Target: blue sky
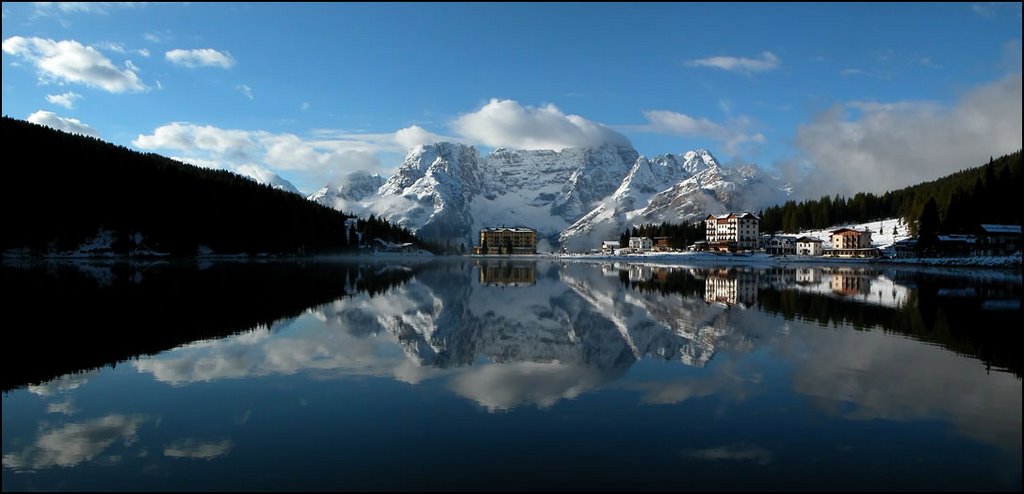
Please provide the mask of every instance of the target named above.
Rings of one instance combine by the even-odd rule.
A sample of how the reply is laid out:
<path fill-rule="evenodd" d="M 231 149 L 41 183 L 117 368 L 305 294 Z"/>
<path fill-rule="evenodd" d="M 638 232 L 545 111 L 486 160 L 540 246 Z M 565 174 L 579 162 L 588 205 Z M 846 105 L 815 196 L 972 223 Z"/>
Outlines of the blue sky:
<path fill-rule="evenodd" d="M 266 178 L 276 172 L 307 193 L 355 169 L 390 174 L 413 145 L 453 139 L 480 147 L 551 148 L 627 141 L 647 156 L 705 147 L 727 164 L 754 164 L 802 185 L 803 195 L 884 191 L 946 174 L 1021 148 L 1021 3 L 851 4 L 578 4 L 288 4 L 3 3 L 3 114 L 90 134 L 121 145 Z"/>

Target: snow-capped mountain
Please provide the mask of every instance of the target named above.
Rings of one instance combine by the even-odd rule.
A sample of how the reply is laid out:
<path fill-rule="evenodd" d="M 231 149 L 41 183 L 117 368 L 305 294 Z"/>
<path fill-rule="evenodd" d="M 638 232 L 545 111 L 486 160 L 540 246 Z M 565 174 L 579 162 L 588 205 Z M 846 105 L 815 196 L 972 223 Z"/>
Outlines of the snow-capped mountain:
<path fill-rule="evenodd" d="M 306 198 L 309 200 L 346 212 L 358 207 L 359 202 L 376 193 L 379 188 L 384 184 L 385 179 L 379 175 L 361 171 L 356 171 L 344 177 L 340 182 L 326 185 Z"/>
<path fill-rule="evenodd" d="M 721 166 L 708 150 L 699 149 L 678 156 L 664 155 L 649 161 L 641 157 L 613 195 L 560 234 L 560 243 L 570 248 L 585 248 L 607 238 L 615 238 L 628 225 L 668 222 L 673 223 L 698 221 L 709 213 L 717 214 L 732 210 L 756 210 L 768 203 L 775 202 L 787 196 L 787 188 L 776 179 L 766 176 L 757 166 L 749 165 L 733 168 Z"/>
<path fill-rule="evenodd" d="M 569 148 L 561 151 L 497 149 L 484 157 L 473 147 L 449 142 L 414 147 L 394 175 L 385 180 L 359 171 L 338 184 L 327 186 L 310 196 L 311 200 L 358 215 L 375 214 L 429 238 L 472 245 L 479 229 L 492 226 L 526 226 L 536 229 L 541 239 L 557 240 L 571 249 L 589 248 L 607 238 L 616 238 L 625 227 L 635 223 L 692 221 L 708 213 L 719 213 L 731 209 L 757 209 L 767 198 L 775 198 L 781 187 L 753 166 L 735 168 L 722 167 L 709 151 L 700 149 L 677 155 L 661 155 L 648 160 L 629 146 L 609 145 L 587 148 Z"/>

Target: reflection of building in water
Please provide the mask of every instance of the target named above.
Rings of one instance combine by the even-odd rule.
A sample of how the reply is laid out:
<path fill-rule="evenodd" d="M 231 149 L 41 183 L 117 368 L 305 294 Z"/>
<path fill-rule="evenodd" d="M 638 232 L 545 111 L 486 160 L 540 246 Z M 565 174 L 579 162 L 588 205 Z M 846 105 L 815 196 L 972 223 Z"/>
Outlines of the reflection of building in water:
<path fill-rule="evenodd" d="M 832 291 L 838 294 L 848 296 L 862 295 L 870 293 L 870 277 L 864 275 L 848 269 L 840 269 L 832 273 L 830 283 Z"/>
<path fill-rule="evenodd" d="M 653 271 L 651 267 L 646 265 L 629 265 L 629 281 L 648 281 L 652 279 Z"/>
<path fill-rule="evenodd" d="M 479 273 L 479 280 L 481 284 L 515 286 L 535 285 L 537 276 L 536 273 L 536 265 L 532 263 L 492 262 L 478 263 Z"/>
<path fill-rule="evenodd" d="M 795 274 L 796 283 L 801 284 L 816 284 L 821 282 L 821 273 L 819 269 L 815 268 L 798 268 Z"/>
<path fill-rule="evenodd" d="M 758 287 L 757 278 L 754 273 L 732 269 L 726 270 L 722 269 L 710 271 L 705 281 L 705 301 L 712 303 L 722 303 L 744 307 L 750 306 L 757 301 L 757 293 Z"/>

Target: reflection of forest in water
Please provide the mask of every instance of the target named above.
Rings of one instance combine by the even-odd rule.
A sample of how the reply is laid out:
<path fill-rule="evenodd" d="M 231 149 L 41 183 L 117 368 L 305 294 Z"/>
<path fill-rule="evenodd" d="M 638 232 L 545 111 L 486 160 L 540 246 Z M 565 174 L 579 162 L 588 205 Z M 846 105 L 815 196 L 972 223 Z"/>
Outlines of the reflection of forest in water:
<path fill-rule="evenodd" d="M 952 351 L 980 359 L 988 366 L 1009 370 L 1019 377 L 1024 375 L 1020 352 L 1016 351 L 1014 328 L 1022 323 L 1020 273 L 933 272 L 910 269 L 881 270 L 869 268 L 833 267 L 755 269 L 751 268 L 698 269 L 633 265 L 617 267 L 623 284 L 637 290 L 685 294 L 726 306 L 751 307 L 786 318 L 810 321 L 823 326 L 846 324 L 860 330 L 877 329 L 939 344 Z"/>
<path fill-rule="evenodd" d="M 5 370 L 3 389 L 44 381 L 67 373 L 78 372 L 161 351 L 197 340 L 218 338 L 268 325 L 283 318 L 296 317 L 308 308 L 359 292 L 378 294 L 413 277 L 414 268 L 384 265 L 289 261 L 180 261 L 166 262 L 124 262 L 63 261 L 18 263 L 5 261 L 2 268 L 8 325 L 17 328 L 16 344 L 4 344 L 5 362 L 19 362 Z"/>
<path fill-rule="evenodd" d="M 931 342 L 1021 376 L 1022 366 L 1009 330 L 1021 322 L 1019 276 L 997 274 L 977 278 L 912 270 L 884 270 L 856 268 L 692 268 L 621 264 L 563 264 L 518 260 L 452 260 L 409 265 L 302 261 L 176 262 L 155 264 L 50 262 L 3 266 L 10 318 L 19 323 L 19 344 L 5 344 L 7 360 L 25 362 L 5 373 L 4 390 L 153 353 L 197 340 L 217 338 L 262 327 L 355 294 L 384 295 L 391 307 L 409 306 L 407 313 L 381 314 L 371 307 L 341 304 L 338 314 L 325 312 L 322 317 L 343 319 L 354 333 L 391 332 L 413 362 L 432 367 L 468 366 L 482 356 L 494 362 L 561 362 L 620 372 L 641 358 L 654 357 L 702 367 L 719 349 L 750 347 L 749 328 L 734 327 L 728 315 L 729 308 L 752 309 L 827 326 L 844 325 L 901 334 Z"/>

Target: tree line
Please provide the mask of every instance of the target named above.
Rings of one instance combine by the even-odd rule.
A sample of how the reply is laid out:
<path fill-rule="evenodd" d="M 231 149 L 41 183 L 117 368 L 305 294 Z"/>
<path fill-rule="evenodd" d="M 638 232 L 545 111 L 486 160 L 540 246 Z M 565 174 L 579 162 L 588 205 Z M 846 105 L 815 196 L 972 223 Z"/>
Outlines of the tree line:
<path fill-rule="evenodd" d="M 651 238 L 666 237 L 670 248 L 683 249 L 699 240 L 704 240 L 706 228 L 704 222 L 674 224 L 674 223 L 663 222 L 659 224 L 644 224 L 626 229 L 619 237 L 619 247 L 628 247 L 629 237 L 647 237 Z"/>
<path fill-rule="evenodd" d="M 143 250 L 190 256 L 208 249 L 217 254 L 271 254 L 300 255 L 350 251 L 373 244 L 376 239 L 394 243 L 411 243 L 419 247 L 429 247 L 409 231 L 376 217 L 349 222 L 351 216 L 232 172 L 190 166 L 153 153 L 143 153 L 86 136 L 74 135 L 4 116 L 1 123 L 8 148 L 5 189 L 1 199 L 4 210 L 2 250 L 25 248 L 36 254 L 69 253 L 104 231 L 113 235 L 112 253 L 121 254 Z"/>
<path fill-rule="evenodd" d="M 761 231 L 771 233 L 778 232 L 795 233 L 802 230 L 826 228 L 837 225 L 868 222 L 888 218 L 900 217 L 910 226 L 912 235 L 924 234 L 973 232 L 980 223 L 1021 224 L 1021 208 L 1007 207 L 1007 203 L 1022 186 L 1021 155 L 1019 151 L 994 159 L 990 157 L 988 164 L 963 170 L 935 180 L 876 195 L 871 193 L 857 193 L 853 197 L 825 196 L 815 200 L 791 201 L 761 210 Z"/>

